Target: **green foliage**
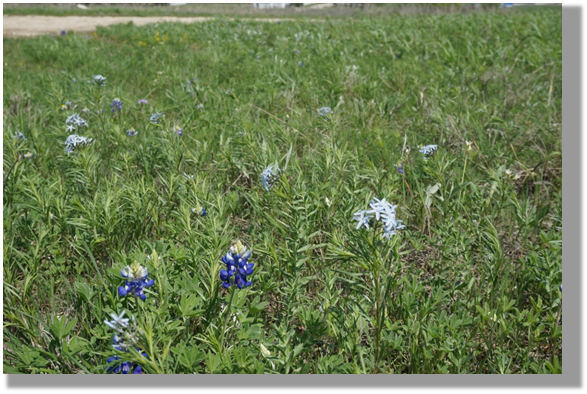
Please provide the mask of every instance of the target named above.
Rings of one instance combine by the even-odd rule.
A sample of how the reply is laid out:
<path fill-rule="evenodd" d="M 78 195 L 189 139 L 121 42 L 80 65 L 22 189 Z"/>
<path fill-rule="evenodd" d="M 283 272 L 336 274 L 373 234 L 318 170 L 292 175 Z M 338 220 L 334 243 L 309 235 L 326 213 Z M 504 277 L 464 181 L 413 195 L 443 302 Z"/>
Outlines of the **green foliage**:
<path fill-rule="evenodd" d="M 4 40 L 4 371 L 10 373 L 105 373 L 111 355 L 140 365 L 148 373 L 562 373 L 562 135 L 562 38 L 560 9 L 502 13 L 495 10 L 459 15 L 434 15 L 272 23 L 211 21 L 199 24 L 116 25 L 91 34 Z M 251 249 L 255 265 L 251 288 L 223 290 L 219 277 L 223 256 L 238 238 Z M 386 241 L 378 228 L 356 230 L 352 214 L 366 207 L 374 196 L 394 203 L 406 227 Z M 121 353 L 111 347 L 113 331 L 102 322 L 123 311 L 134 317 L 142 332 L 136 349 Z M 119 296 L 120 270 L 135 261 L 146 267 L 155 285 L 146 289 L 147 301 Z M 69 156 L 64 149 L 66 118 L 76 112 L 89 123 L 77 133 L 94 140 Z M 276 163 L 283 172 L 269 192 L 261 188 L 260 173 Z M 425 160 L 418 148 L 437 143 L 438 151 Z M 105 88 L 86 82 L 98 73 L 108 78 Z M 122 99 L 122 112 L 110 112 L 113 98 Z M 148 120 L 155 111 L 166 114 L 160 125 Z M 332 107 L 331 117 L 318 116 L 318 108 Z M 27 136 L 23 142 L 13 137 L 17 131 Z M 403 175 L 393 167 L 401 161 Z M 133 127 L 139 135 L 125 135 Z"/>

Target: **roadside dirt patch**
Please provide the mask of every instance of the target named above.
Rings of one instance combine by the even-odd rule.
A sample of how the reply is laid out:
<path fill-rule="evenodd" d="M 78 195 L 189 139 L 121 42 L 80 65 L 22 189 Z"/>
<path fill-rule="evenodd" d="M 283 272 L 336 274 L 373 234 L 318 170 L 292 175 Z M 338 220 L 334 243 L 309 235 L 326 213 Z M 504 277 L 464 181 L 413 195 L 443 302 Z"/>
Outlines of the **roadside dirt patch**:
<path fill-rule="evenodd" d="M 32 15 L 28 16 L 6 15 L 3 18 L 3 37 L 20 37 L 33 36 L 45 34 L 60 34 L 61 30 L 80 32 L 91 32 L 95 30 L 97 26 L 104 26 L 132 22 L 136 25 L 143 25 L 160 22 L 171 22 L 194 23 L 203 22 L 216 19 L 212 17 L 179 17 L 163 16 L 143 17 L 121 16 L 47 16 Z M 255 18 L 254 21 L 265 22 L 269 22 L 284 21 L 289 19 L 265 18 Z"/>

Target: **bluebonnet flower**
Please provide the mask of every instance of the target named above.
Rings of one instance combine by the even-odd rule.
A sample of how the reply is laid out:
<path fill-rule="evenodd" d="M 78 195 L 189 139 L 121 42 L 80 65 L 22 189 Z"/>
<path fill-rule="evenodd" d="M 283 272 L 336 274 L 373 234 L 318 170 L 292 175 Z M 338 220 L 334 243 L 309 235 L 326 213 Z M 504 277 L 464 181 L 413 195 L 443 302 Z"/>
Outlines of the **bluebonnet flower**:
<path fill-rule="evenodd" d="M 264 170 L 261 175 L 262 187 L 267 191 L 272 187 L 277 179 L 281 173 L 281 169 L 279 167 L 271 165 Z"/>
<path fill-rule="evenodd" d="M 404 174 L 403 165 L 400 163 L 396 164 L 398 165 L 394 165 L 394 166 L 399 174 Z"/>
<path fill-rule="evenodd" d="M 94 82 L 99 86 L 105 86 L 106 84 L 106 77 L 104 77 L 101 75 L 97 75 L 93 76 L 93 78 Z M 89 81 L 90 83 L 92 82 L 90 81 Z"/>
<path fill-rule="evenodd" d="M 191 213 L 193 214 L 197 213 L 201 216 L 203 217 L 207 215 L 207 213 L 205 209 L 203 208 L 191 208 Z"/>
<path fill-rule="evenodd" d="M 70 116 L 68 116 L 65 122 L 67 126 L 66 131 L 69 132 L 77 130 L 79 128 L 88 126 L 87 122 L 76 113 Z"/>
<path fill-rule="evenodd" d="M 247 263 L 251 255 L 251 251 L 246 248 L 239 240 L 235 245 L 230 248 L 226 255 L 222 257 L 222 261 L 226 266 L 226 270 L 220 270 L 220 278 L 223 282 L 222 286 L 225 288 L 229 288 L 233 283 L 240 289 L 251 286 L 252 282 L 246 278 L 253 273 L 254 263 Z"/>
<path fill-rule="evenodd" d="M 104 323 L 116 333 L 113 336 L 113 345 L 114 349 L 124 353 L 130 350 L 128 349 L 134 348 L 141 353 L 141 349 L 137 347 L 142 332 L 135 322 L 134 315 L 131 319 L 127 318 L 123 318 L 125 310 L 119 316 L 115 313 L 111 313 L 112 321 L 104 320 Z M 117 362 L 122 359 L 117 355 L 107 358 L 107 363 L 115 363 L 106 370 L 110 373 L 142 374 L 142 367 L 129 361 L 121 362 Z M 149 357 L 146 353 L 142 352 L 142 357 Z M 132 323 L 128 322 L 132 319 Z"/>
<path fill-rule="evenodd" d="M 421 150 L 420 148 L 419 152 L 425 155 L 426 156 L 428 156 L 432 154 L 437 150 L 438 146 L 436 145 L 428 145 L 424 146 L 421 146 Z"/>
<path fill-rule="evenodd" d="M 69 101 L 66 102 L 66 103 L 61 106 L 61 110 L 67 110 L 71 108 L 71 104 L 73 104 Z"/>
<path fill-rule="evenodd" d="M 30 152 L 29 152 L 25 154 L 24 153 L 24 158 L 27 159 L 32 159 L 34 156 L 34 154 Z"/>
<path fill-rule="evenodd" d="M 149 102 L 145 99 L 139 99 L 138 102 L 139 106 L 141 104 L 146 104 Z"/>
<path fill-rule="evenodd" d="M 122 105 L 123 105 L 122 101 L 118 98 L 114 98 L 111 105 L 111 112 L 120 111 L 122 110 Z"/>
<path fill-rule="evenodd" d="M 61 35 L 66 35 L 67 34 L 66 30 L 62 30 L 61 33 Z"/>
<path fill-rule="evenodd" d="M 559 289 L 561 292 L 562 294 L 562 283 L 559 287 Z"/>
<path fill-rule="evenodd" d="M 128 137 L 133 137 L 138 135 L 138 131 L 137 131 L 133 128 L 132 128 L 128 130 L 127 129 L 126 133 Z"/>
<path fill-rule="evenodd" d="M 369 220 L 375 218 L 376 221 L 382 220 L 384 233 L 381 237 L 389 239 L 391 235 L 396 234 L 396 231 L 405 227 L 402 223 L 402 220 L 397 220 L 395 208 L 398 206 L 391 204 L 384 199 L 380 200 L 375 197 L 369 204 L 371 209 L 367 210 L 361 210 L 354 214 L 354 220 L 358 220 L 357 230 L 363 226 L 369 229 Z"/>
<path fill-rule="evenodd" d="M 300 50 L 296 50 L 296 53 L 299 54 L 302 52 Z"/>
<path fill-rule="evenodd" d="M 86 107 L 84 107 L 81 112 L 83 113 L 87 113 L 86 114 L 90 112 L 90 110 Z"/>
<path fill-rule="evenodd" d="M 21 132 L 17 131 L 16 133 L 15 131 L 14 138 L 17 139 L 18 139 L 22 141 L 26 140 L 26 137 Z"/>
<path fill-rule="evenodd" d="M 144 293 L 144 289 L 154 285 L 154 279 L 148 280 L 148 272 L 147 268 L 140 265 L 135 261 L 132 265 L 128 266 L 121 270 L 121 275 L 126 281 L 125 286 L 118 286 L 118 294 L 123 297 L 130 293 L 134 293 L 134 295 L 144 301 L 146 300 L 146 296 Z"/>
<path fill-rule="evenodd" d="M 150 118 L 150 121 L 154 123 L 159 124 L 161 121 L 165 116 L 164 114 L 160 113 L 154 113 L 156 114 L 152 114 Z"/>
<path fill-rule="evenodd" d="M 68 155 L 74 152 L 74 151 L 77 147 L 89 144 L 92 142 L 92 139 L 72 134 L 72 135 L 68 136 L 65 143 L 66 147 L 65 149 L 68 154 Z"/>
<path fill-rule="evenodd" d="M 303 66 L 303 64 L 304 63 L 300 62 L 299 61 L 298 66 L 302 67 L 300 66 Z"/>
<path fill-rule="evenodd" d="M 330 107 L 323 107 L 319 109 L 318 108 L 318 112 L 319 116 L 326 117 L 334 112 L 332 110 Z"/>
<path fill-rule="evenodd" d="M 174 130 L 179 136 L 182 136 L 183 134 L 183 129 L 178 126 L 176 126 L 175 125 Z"/>

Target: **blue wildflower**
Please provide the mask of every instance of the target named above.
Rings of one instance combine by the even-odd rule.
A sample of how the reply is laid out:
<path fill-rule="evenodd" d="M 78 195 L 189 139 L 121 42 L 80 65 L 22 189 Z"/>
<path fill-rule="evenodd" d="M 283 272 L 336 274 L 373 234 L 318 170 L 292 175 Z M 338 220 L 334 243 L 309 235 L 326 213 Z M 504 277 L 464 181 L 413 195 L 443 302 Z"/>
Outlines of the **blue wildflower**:
<path fill-rule="evenodd" d="M 279 167 L 271 165 L 264 170 L 261 175 L 261 179 L 263 188 L 267 191 L 272 187 L 277 179 L 281 173 L 281 169 Z"/>
<path fill-rule="evenodd" d="M 179 136 L 182 136 L 183 134 L 183 129 L 178 126 L 176 126 L 175 125 L 174 130 Z"/>
<path fill-rule="evenodd" d="M 122 102 L 119 98 L 114 98 L 111 105 L 111 112 L 121 111 L 123 103 Z"/>
<path fill-rule="evenodd" d="M 300 62 L 299 61 L 298 66 L 302 67 L 300 66 L 303 66 L 303 64 L 304 63 Z"/>
<path fill-rule="evenodd" d="M 66 30 L 62 30 L 61 33 L 61 35 L 66 35 L 67 34 Z"/>
<path fill-rule="evenodd" d="M 327 117 L 333 113 L 332 109 L 329 107 L 323 107 L 319 109 L 318 108 L 318 112 L 319 116 L 326 117 Z"/>
<path fill-rule="evenodd" d="M 198 213 L 199 215 L 203 217 L 207 215 L 207 213 L 205 209 L 200 207 L 198 208 L 191 208 L 191 213 L 194 214 Z"/>
<path fill-rule="evenodd" d="M 93 76 L 94 83 L 95 83 L 99 86 L 105 86 L 106 84 L 106 77 L 104 77 L 101 75 L 97 75 Z M 90 83 L 91 83 L 91 81 L 87 81 Z"/>
<path fill-rule="evenodd" d="M 123 318 L 125 310 L 119 316 L 115 313 L 111 313 L 112 321 L 104 320 L 104 323 L 116 333 L 113 336 L 112 345 L 115 350 L 122 352 L 128 352 L 130 348 L 134 348 L 141 353 L 141 348 L 135 347 L 138 345 L 140 336 L 142 332 L 135 322 L 134 315 L 131 319 L 127 318 Z M 114 364 L 107 369 L 107 373 L 138 374 L 143 373 L 141 366 L 128 361 L 120 362 L 121 357 L 117 355 L 108 358 L 106 362 Z M 143 357 L 149 357 L 146 353 L 142 352 Z M 132 323 L 128 322 L 132 319 Z"/>
<path fill-rule="evenodd" d="M 24 153 L 24 158 L 27 159 L 32 159 L 34 156 L 34 154 L 30 152 L 29 152 L 25 154 Z"/>
<path fill-rule="evenodd" d="M 88 126 L 87 122 L 76 113 L 72 115 L 67 117 L 65 122 L 67 127 L 66 126 L 66 131 L 68 132 L 75 131 L 79 128 Z"/>
<path fill-rule="evenodd" d="M 77 147 L 90 144 L 92 141 L 92 139 L 72 134 L 72 135 L 68 136 L 68 137 L 65 142 L 66 147 L 65 149 L 68 154 L 68 155 L 74 152 L 74 151 Z"/>
<path fill-rule="evenodd" d="M 154 279 L 148 280 L 148 271 L 146 267 L 142 267 L 135 261 L 132 265 L 128 266 L 121 270 L 121 274 L 122 278 L 126 279 L 125 286 L 118 286 L 118 294 L 123 297 L 130 293 L 144 301 L 146 300 L 146 296 L 144 293 L 144 289 L 154 285 Z"/>
<path fill-rule="evenodd" d="M 199 104 L 195 107 L 198 109 L 202 110 L 204 109 L 204 105 L 203 104 Z"/>
<path fill-rule="evenodd" d="M 399 174 L 404 174 L 404 172 L 403 167 L 401 163 L 398 163 L 398 165 L 394 165 L 394 166 Z"/>
<path fill-rule="evenodd" d="M 150 120 L 153 123 L 159 124 L 164 117 L 165 119 L 165 115 L 162 113 L 156 113 L 151 115 Z"/>
<path fill-rule="evenodd" d="M 137 131 L 133 128 L 132 128 L 128 130 L 127 129 L 126 133 L 128 137 L 133 137 L 138 135 L 138 131 Z"/>
<path fill-rule="evenodd" d="M 226 266 L 226 270 L 220 270 L 220 279 L 223 281 L 222 286 L 225 288 L 229 288 L 233 283 L 240 289 L 251 286 L 252 282 L 246 278 L 253 273 L 254 264 L 247 262 L 251 255 L 251 253 L 239 240 L 235 245 L 230 248 L 226 255 L 222 257 L 222 261 Z"/>
<path fill-rule="evenodd" d="M 14 138 L 17 139 L 18 139 L 22 141 L 26 140 L 26 137 L 21 132 L 17 131 L 16 133 L 15 131 Z"/>
<path fill-rule="evenodd" d="M 428 145 L 424 146 L 421 146 L 421 150 L 420 148 L 419 152 L 425 155 L 426 156 L 428 156 L 436 152 L 436 151 L 438 147 L 437 145 Z"/>
<path fill-rule="evenodd" d="M 369 223 L 371 219 L 375 218 L 375 221 L 382 219 L 384 233 L 381 237 L 389 239 L 391 235 L 396 234 L 396 231 L 405 227 L 402 223 L 402 220 L 396 220 L 396 205 L 391 204 L 384 199 L 380 200 L 375 197 L 370 203 L 370 210 L 361 210 L 354 214 L 354 220 L 358 220 L 357 230 L 363 226 L 369 229 Z"/>

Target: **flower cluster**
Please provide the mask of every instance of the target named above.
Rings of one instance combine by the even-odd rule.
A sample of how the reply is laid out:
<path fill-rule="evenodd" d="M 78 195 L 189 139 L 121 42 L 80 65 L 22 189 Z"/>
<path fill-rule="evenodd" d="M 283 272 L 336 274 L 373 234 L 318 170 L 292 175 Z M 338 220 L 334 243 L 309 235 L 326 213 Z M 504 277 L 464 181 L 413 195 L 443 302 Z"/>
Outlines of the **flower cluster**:
<path fill-rule="evenodd" d="M 105 324 L 116 332 L 113 337 L 113 348 L 122 352 L 126 352 L 133 347 L 140 353 L 141 349 L 136 347 L 139 341 L 140 331 L 133 316 L 131 319 L 127 318 L 123 318 L 125 311 L 123 311 L 119 316 L 115 313 L 111 313 L 112 321 L 103 320 Z M 107 370 L 109 373 L 136 374 L 141 374 L 143 373 L 141 365 L 136 365 L 129 361 L 118 363 L 116 362 L 122 359 L 116 355 L 107 359 L 107 363 L 116 363 Z M 148 357 L 146 353 L 143 352 L 141 356 Z M 132 319 L 132 324 L 128 322 Z"/>
<path fill-rule="evenodd" d="M 25 154 L 24 153 L 24 158 L 27 159 L 32 159 L 34 156 L 34 154 L 30 152 L 29 152 Z"/>
<path fill-rule="evenodd" d="M 383 237 L 389 239 L 391 235 L 396 234 L 396 230 L 404 228 L 405 226 L 401 224 L 403 220 L 396 220 L 396 210 L 395 212 L 396 205 L 392 205 L 384 199 L 380 200 L 375 197 L 370 203 L 370 210 L 361 210 L 354 214 L 354 220 L 358 221 L 356 229 L 358 229 L 364 226 L 369 229 L 369 222 L 374 216 L 376 221 L 382 219 L 384 232 Z"/>
<path fill-rule="evenodd" d="M 151 115 L 150 120 L 153 123 L 159 124 L 161 121 L 165 116 L 163 113 L 156 113 Z"/>
<path fill-rule="evenodd" d="M 277 179 L 281 173 L 281 169 L 279 167 L 271 165 L 264 170 L 261 175 L 261 179 L 263 188 L 267 191 L 272 187 Z"/>
<path fill-rule="evenodd" d="M 111 105 L 111 112 L 113 113 L 117 111 L 121 111 L 123 103 L 122 102 L 119 98 L 114 98 Z"/>
<path fill-rule="evenodd" d="M 61 110 L 67 110 L 71 108 L 72 103 L 69 101 L 68 101 L 64 104 L 63 105 L 62 103 Z"/>
<path fill-rule="evenodd" d="M 118 294 L 123 297 L 130 293 L 134 293 L 134 295 L 144 301 L 146 300 L 146 296 L 144 293 L 144 288 L 152 287 L 154 283 L 154 279 L 148 280 L 148 272 L 147 268 L 140 265 L 135 261 L 132 265 L 128 266 L 121 270 L 121 277 L 126 280 L 125 286 L 118 286 Z"/>
<path fill-rule="evenodd" d="M 436 151 L 438 147 L 437 145 L 425 145 L 427 146 L 422 146 L 419 152 L 425 155 L 426 156 L 428 156 L 436 152 Z"/>
<path fill-rule="evenodd" d="M 106 77 L 104 77 L 101 75 L 97 75 L 93 76 L 93 78 L 94 82 L 99 86 L 105 86 L 106 84 Z M 87 81 L 90 82 L 91 84 L 91 81 Z"/>
<path fill-rule="evenodd" d="M 79 128 L 88 126 L 87 122 L 76 113 L 70 116 L 68 116 L 65 122 L 67 127 L 66 132 L 76 131 Z"/>
<path fill-rule="evenodd" d="M 26 140 L 26 137 L 21 132 L 17 131 L 16 133 L 15 131 L 14 138 L 17 139 L 18 139 L 22 141 Z"/>
<path fill-rule="evenodd" d="M 92 141 L 92 139 L 76 135 L 71 135 L 66 139 L 65 143 L 66 147 L 65 149 L 68 154 L 69 154 L 73 153 L 75 149 L 79 146 L 90 144 Z"/>
<path fill-rule="evenodd" d="M 326 117 L 334 112 L 332 110 L 330 107 L 323 107 L 319 109 L 318 108 L 318 112 L 319 116 Z"/>
<path fill-rule="evenodd" d="M 174 130 L 179 136 L 182 136 L 183 134 L 183 129 L 178 126 L 176 126 L 175 125 Z"/>
<path fill-rule="evenodd" d="M 247 276 L 253 274 L 254 263 L 247 263 L 251 255 L 251 251 L 246 248 L 239 240 L 235 245 L 231 247 L 229 252 L 224 256 L 222 257 L 222 261 L 226 266 L 226 270 L 220 270 L 220 278 L 223 282 L 222 286 L 225 288 L 229 288 L 233 283 L 240 289 L 251 286 L 252 282 L 247 280 Z"/>
<path fill-rule="evenodd" d="M 207 213 L 205 209 L 200 207 L 199 209 L 197 208 L 191 208 L 191 212 L 192 214 L 196 214 L 196 213 L 203 217 L 207 215 Z"/>
<path fill-rule="evenodd" d="M 138 135 L 138 131 L 137 131 L 133 128 L 132 128 L 128 130 L 127 129 L 126 133 L 128 137 L 133 137 Z"/>

